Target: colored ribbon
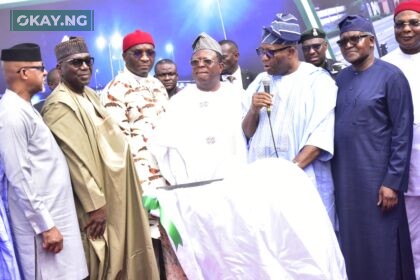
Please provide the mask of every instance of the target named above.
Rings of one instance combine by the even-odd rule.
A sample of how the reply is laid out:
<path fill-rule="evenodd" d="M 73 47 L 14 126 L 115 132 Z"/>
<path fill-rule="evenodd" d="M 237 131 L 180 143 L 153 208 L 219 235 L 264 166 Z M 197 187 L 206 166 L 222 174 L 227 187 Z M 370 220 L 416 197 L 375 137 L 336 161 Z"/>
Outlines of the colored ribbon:
<path fill-rule="evenodd" d="M 172 240 L 177 250 L 178 246 L 179 245 L 183 245 L 182 240 L 182 239 L 178 230 L 174 224 L 166 215 L 163 209 L 160 205 L 158 200 L 156 197 L 144 196 L 143 199 L 143 205 L 146 210 L 146 211 L 151 212 L 149 211 L 159 209 L 160 223 L 163 226 L 166 231 L 168 235 Z"/>

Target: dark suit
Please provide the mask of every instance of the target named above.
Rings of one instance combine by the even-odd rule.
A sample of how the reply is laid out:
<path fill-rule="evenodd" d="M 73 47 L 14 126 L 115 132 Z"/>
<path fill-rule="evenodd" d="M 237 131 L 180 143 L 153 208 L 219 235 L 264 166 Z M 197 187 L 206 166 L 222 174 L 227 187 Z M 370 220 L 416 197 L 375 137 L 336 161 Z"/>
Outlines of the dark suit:
<path fill-rule="evenodd" d="M 256 77 L 256 74 L 253 73 L 245 69 L 241 69 L 241 75 L 243 87 L 246 91 L 247 88 Z"/>

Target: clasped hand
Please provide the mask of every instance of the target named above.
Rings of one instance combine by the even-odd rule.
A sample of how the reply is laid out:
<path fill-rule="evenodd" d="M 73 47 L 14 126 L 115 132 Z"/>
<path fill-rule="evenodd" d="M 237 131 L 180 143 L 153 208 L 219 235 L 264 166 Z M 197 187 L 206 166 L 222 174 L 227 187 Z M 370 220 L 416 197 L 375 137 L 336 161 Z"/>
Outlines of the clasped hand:
<path fill-rule="evenodd" d="M 42 232 L 42 239 L 43 237 L 42 247 L 47 251 L 55 254 L 60 252 L 63 248 L 63 237 L 58 229 L 54 226 L 54 227 L 46 231 Z"/>
<path fill-rule="evenodd" d="M 381 207 L 382 211 L 389 211 L 391 210 L 397 205 L 398 201 L 398 195 L 396 191 L 390 188 L 383 186 L 381 186 L 380 190 L 379 188 L 377 207 Z"/>
<path fill-rule="evenodd" d="M 89 238 L 93 240 L 97 239 L 95 238 L 100 238 L 104 234 L 106 227 L 106 206 L 104 206 L 96 210 L 89 212 L 89 217 L 88 222 L 84 228 L 88 237 Z"/>

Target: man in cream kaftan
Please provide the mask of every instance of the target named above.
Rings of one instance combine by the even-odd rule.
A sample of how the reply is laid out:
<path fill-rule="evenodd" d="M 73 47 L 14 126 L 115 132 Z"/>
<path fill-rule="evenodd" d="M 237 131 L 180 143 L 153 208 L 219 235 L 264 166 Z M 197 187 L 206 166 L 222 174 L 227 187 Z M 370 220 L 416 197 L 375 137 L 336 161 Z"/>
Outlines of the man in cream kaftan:
<path fill-rule="evenodd" d="M 90 273 L 92 279 L 114 279 L 118 275 L 122 275 L 124 279 L 157 279 L 157 271 L 148 228 L 148 220 L 141 203 L 141 192 L 128 145 L 118 128 L 100 104 L 93 90 L 86 88 L 82 96 L 74 92 L 61 83 L 47 100 L 43 108 L 43 117 L 56 137 L 68 160 L 74 189 L 76 196 L 76 203 L 85 249 L 89 259 Z M 83 230 L 88 220 L 88 213 L 104 206 L 107 210 L 107 218 L 106 230 L 103 238 L 89 240 Z"/>
<path fill-rule="evenodd" d="M 158 279 L 158 273 L 148 228 L 148 220 L 141 201 L 141 189 L 135 170 L 128 143 L 122 133 L 101 105 L 94 91 L 86 86 L 91 77 L 93 62 L 83 38 L 72 38 L 69 40 L 58 44 L 55 49 L 62 81 L 45 102 L 42 113 L 45 121 L 55 136 L 68 161 L 74 191 L 76 198 L 76 206 L 85 250 L 89 263 L 90 279 Z"/>

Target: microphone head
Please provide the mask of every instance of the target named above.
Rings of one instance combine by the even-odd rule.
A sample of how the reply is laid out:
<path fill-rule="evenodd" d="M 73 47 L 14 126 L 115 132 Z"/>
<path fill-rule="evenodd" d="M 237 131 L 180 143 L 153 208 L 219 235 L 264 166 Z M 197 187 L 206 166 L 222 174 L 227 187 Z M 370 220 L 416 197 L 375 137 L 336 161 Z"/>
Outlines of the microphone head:
<path fill-rule="evenodd" d="M 271 82 L 271 78 L 268 76 L 264 76 L 266 77 L 263 77 L 261 81 L 264 87 L 265 86 L 270 86 Z"/>

